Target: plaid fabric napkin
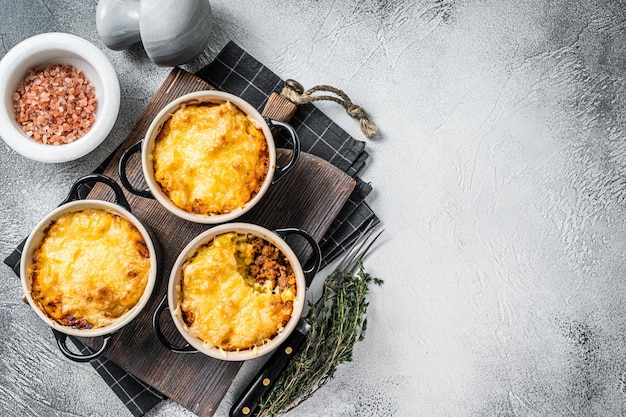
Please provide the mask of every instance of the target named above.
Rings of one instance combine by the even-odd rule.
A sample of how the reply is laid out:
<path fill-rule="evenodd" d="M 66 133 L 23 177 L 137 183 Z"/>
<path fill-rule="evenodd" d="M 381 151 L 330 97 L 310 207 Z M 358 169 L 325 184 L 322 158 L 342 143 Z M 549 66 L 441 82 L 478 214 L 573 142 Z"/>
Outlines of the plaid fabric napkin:
<path fill-rule="evenodd" d="M 356 176 L 365 164 L 368 157 L 364 142 L 356 140 L 350 136 L 312 104 L 306 104 L 298 107 L 290 123 L 296 130 L 301 141 L 302 150 L 318 156 L 330 162 L 356 179 L 357 185 L 343 208 L 320 243 L 323 255 L 322 266 L 326 266 L 338 257 L 358 236 L 359 231 L 371 224 L 377 224 L 379 220 L 364 200 L 373 188 Z M 285 82 L 232 41 L 226 45 L 213 62 L 200 70 L 195 74 L 217 88 L 242 97 L 261 111 L 267 99 L 272 92 L 279 93 Z M 135 416 L 141 416 L 166 397 L 136 378 L 105 357 L 102 357 L 90 363 Z M 25 240 L 3 261 L 19 276 L 21 253 Z M 288 137 L 280 134 L 275 138 L 277 147 L 287 147 Z M 71 338 L 76 347 L 83 352 L 89 349 L 78 338 Z M 106 160 L 95 172 L 99 173 L 103 171 L 110 161 Z M 89 186 L 85 186 L 81 191 L 86 196 L 89 192 Z"/>

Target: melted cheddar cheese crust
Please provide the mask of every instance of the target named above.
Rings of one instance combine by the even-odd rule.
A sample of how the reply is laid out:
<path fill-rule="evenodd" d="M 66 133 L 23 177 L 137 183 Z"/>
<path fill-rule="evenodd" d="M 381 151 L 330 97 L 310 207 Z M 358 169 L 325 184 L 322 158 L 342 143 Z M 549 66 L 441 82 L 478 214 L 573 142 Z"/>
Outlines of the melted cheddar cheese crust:
<path fill-rule="evenodd" d="M 292 267 L 280 250 L 270 243 L 252 235 L 229 232 L 217 236 L 209 243 L 199 248 L 193 256 L 183 265 L 180 310 L 189 334 L 201 340 L 209 346 L 228 351 L 251 349 L 262 345 L 270 340 L 283 329 L 291 317 L 296 296 L 296 281 Z"/>
<path fill-rule="evenodd" d="M 115 214 L 99 209 L 88 209 L 62 215 L 47 227 L 42 243 L 33 255 L 33 261 L 28 270 L 32 280 L 31 296 L 49 318 L 61 324 L 80 329 L 100 328 L 110 324 L 138 303 L 147 285 L 150 267 L 149 251 L 141 234 L 131 222 Z"/>
<path fill-rule="evenodd" d="M 225 214 L 242 207 L 258 193 L 267 175 L 269 162 L 266 138 L 255 122 L 229 101 L 218 104 L 209 104 L 187 105 L 176 110 L 164 124 L 156 139 L 152 154 L 155 180 L 176 206 L 188 212 L 207 216 L 219 214 Z"/>

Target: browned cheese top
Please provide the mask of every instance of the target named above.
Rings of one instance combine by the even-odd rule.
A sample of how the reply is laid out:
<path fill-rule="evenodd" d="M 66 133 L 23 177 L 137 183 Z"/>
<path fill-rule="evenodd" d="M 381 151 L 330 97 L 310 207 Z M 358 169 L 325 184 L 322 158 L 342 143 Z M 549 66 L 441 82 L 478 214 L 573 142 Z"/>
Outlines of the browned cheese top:
<path fill-rule="evenodd" d="M 176 110 L 164 125 L 156 139 L 152 156 L 156 181 L 174 204 L 185 211 L 206 216 L 229 213 L 236 209 L 241 208 L 258 193 L 267 175 L 269 162 L 268 151 L 266 139 L 260 127 L 237 107 L 228 101 L 218 104 L 187 105 Z"/>
<path fill-rule="evenodd" d="M 84 329 L 106 327 L 130 310 L 139 302 L 147 285 L 151 262 L 148 248 L 141 234 L 131 222 L 120 216 L 98 208 L 63 214 L 47 228 L 42 243 L 33 255 L 33 262 L 29 269 L 32 285 L 31 295 L 40 308 L 53 320 L 67 326 Z"/>
<path fill-rule="evenodd" d="M 200 339 L 209 346 L 228 351 L 248 349 L 263 345 L 281 331 L 290 319 L 297 293 L 295 276 L 291 265 L 284 255 L 276 246 L 256 236 L 241 233 L 229 232 L 217 236 L 209 243 L 199 248 L 191 258 L 184 264 L 182 272 L 182 288 L 181 313 L 191 335 Z"/>

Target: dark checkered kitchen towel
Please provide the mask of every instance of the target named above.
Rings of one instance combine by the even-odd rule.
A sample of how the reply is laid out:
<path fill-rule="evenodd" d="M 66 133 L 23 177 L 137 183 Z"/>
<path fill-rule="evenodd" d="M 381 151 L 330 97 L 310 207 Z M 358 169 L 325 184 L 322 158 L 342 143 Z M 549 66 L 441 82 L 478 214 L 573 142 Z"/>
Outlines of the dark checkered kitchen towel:
<path fill-rule="evenodd" d="M 371 186 L 358 178 L 358 173 L 368 158 L 364 143 L 351 137 L 312 104 L 300 105 L 290 122 L 299 135 L 303 151 L 311 153 L 325 159 L 355 178 L 357 182 L 356 188 L 322 240 L 323 266 L 327 265 L 339 256 L 357 236 L 359 231 L 370 224 L 377 224 L 379 220 L 363 199 L 372 191 Z M 272 92 L 279 93 L 285 83 L 279 77 L 234 43 L 230 41 L 211 63 L 195 74 L 218 89 L 223 90 L 242 97 L 261 111 L 267 99 Z M 91 362 L 92 365 L 122 401 L 135 416 L 141 416 L 166 397 L 122 369 L 104 357 Z M 19 263 L 24 241 L 3 261 L 19 275 Z M 288 138 L 279 134 L 276 139 L 278 147 L 284 147 Z M 88 349 L 80 340 L 73 338 L 74 344 L 82 351 Z M 107 159 L 96 172 L 103 171 L 108 164 Z"/>

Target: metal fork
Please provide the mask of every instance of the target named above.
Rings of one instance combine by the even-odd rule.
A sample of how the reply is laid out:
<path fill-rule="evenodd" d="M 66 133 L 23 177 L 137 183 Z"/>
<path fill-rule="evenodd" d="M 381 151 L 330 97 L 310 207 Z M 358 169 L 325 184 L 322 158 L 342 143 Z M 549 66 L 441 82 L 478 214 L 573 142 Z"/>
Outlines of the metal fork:
<path fill-rule="evenodd" d="M 330 278 L 326 284 L 328 288 L 335 292 L 339 289 L 344 277 L 347 273 L 354 274 L 360 266 L 363 260 L 368 253 L 371 247 L 383 232 L 383 229 L 374 234 L 378 229 L 378 225 L 373 223 L 373 219 L 359 235 L 356 240 L 352 243 L 343 257 L 332 273 Z"/>

